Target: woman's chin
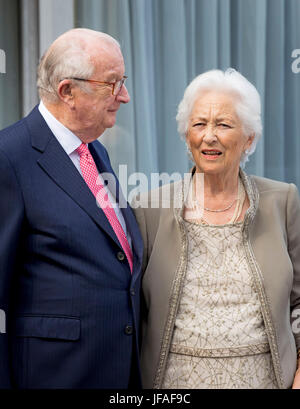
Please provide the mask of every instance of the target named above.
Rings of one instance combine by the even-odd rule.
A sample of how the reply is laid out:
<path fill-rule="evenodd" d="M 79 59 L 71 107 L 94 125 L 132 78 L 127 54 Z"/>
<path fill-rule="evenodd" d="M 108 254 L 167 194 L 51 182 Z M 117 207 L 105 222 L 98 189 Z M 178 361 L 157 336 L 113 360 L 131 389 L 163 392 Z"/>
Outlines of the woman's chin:
<path fill-rule="evenodd" d="M 201 173 L 215 175 L 220 174 L 224 172 L 224 167 L 219 165 L 219 164 L 212 163 L 210 164 L 201 164 L 200 166 L 196 164 L 197 170 L 197 171 Z"/>

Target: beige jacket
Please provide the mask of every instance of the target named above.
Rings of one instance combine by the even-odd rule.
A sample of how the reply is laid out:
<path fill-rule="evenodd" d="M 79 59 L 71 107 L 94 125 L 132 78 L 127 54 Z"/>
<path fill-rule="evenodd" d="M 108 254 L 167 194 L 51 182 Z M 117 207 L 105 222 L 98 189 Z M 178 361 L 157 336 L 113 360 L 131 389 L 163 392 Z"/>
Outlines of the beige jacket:
<path fill-rule="evenodd" d="M 257 177 L 250 177 L 240 170 L 241 176 L 250 201 L 250 206 L 245 216 L 243 231 L 244 244 L 250 269 L 252 273 L 261 304 L 263 317 L 268 337 L 276 377 L 280 388 L 291 388 L 296 368 L 296 349 L 300 348 L 300 204 L 297 188 L 293 185 Z M 182 217 L 183 205 L 183 191 L 184 183 L 180 181 L 163 187 L 150 193 L 160 195 L 159 206 L 150 208 L 150 194 L 143 194 L 134 200 L 135 213 L 144 239 L 144 266 L 143 289 L 145 304 L 145 310 L 143 316 L 143 336 L 141 357 L 143 388 L 160 388 L 163 380 L 179 302 L 187 266 L 188 241 Z M 171 207 L 160 198 L 169 190 L 171 191 Z"/>

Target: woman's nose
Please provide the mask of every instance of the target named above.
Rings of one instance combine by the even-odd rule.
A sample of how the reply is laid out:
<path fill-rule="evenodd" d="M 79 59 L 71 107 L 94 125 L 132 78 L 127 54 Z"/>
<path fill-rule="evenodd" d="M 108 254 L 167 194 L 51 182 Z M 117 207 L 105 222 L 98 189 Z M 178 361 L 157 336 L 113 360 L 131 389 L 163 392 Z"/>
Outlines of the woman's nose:
<path fill-rule="evenodd" d="M 217 139 L 217 135 L 216 137 L 215 130 L 212 128 L 208 128 L 210 129 L 207 129 L 203 138 L 203 141 L 209 144 L 210 144 L 216 141 Z"/>

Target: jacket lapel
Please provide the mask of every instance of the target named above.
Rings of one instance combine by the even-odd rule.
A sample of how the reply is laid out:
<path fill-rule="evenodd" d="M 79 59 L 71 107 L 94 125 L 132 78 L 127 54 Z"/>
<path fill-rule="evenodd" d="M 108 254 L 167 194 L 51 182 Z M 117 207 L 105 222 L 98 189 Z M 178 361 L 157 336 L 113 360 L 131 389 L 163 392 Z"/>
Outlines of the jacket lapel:
<path fill-rule="evenodd" d="M 133 275 L 135 271 L 139 271 L 142 263 L 143 249 L 143 243 L 139 228 L 132 210 L 129 204 L 123 195 L 123 193 L 117 177 L 116 176 L 110 164 L 108 157 L 104 155 L 104 148 L 102 151 L 102 144 L 94 142 L 88 146 L 100 173 L 108 173 L 113 176 L 115 180 L 116 192 L 112 192 L 115 196 L 117 203 L 121 206 L 120 208 L 126 224 L 127 228 L 132 240 L 133 254 L 133 264 L 134 268 Z"/>
<path fill-rule="evenodd" d="M 132 210 L 127 202 L 127 208 L 121 208 L 122 213 L 128 230 L 132 239 L 133 255 L 134 259 L 133 260 L 133 264 L 134 268 L 133 273 L 141 270 L 142 261 L 143 253 L 143 242 L 139 228 Z"/>
<path fill-rule="evenodd" d="M 120 244 L 114 232 L 103 211 L 97 205 L 96 200 L 89 188 L 69 157 L 54 136 L 36 107 L 27 118 L 27 122 L 32 138 L 32 146 L 41 152 L 41 155 L 37 162 L 41 167 L 53 180 L 60 187 L 91 217 L 98 226 L 102 229 L 120 246 Z"/>

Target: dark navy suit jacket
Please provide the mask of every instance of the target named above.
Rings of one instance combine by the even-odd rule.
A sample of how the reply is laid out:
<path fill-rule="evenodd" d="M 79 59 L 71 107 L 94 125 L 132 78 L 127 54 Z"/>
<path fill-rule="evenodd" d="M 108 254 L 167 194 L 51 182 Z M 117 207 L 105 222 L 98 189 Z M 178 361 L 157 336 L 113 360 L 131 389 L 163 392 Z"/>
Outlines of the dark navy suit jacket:
<path fill-rule="evenodd" d="M 130 207 L 121 210 L 132 239 L 134 260 L 132 275 L 126 258 L 116 236 L 103 212 L 97 205 L 94 197 L 79 172 L 52 133 L 36 107 L 28 116 L 0 133 L 0 308 L 6 312 L 6 333 L 0 333 L 0 388 L 128 388 L 132 358 L 136 365 L 135 372 L 139 373 L 137 352 L 139 325 L 139 295 L 142 253 L 142 239 L 134 216 Z M 99 171 L 113 173 L 106 149 L 96 140 L 89 147 Z"/>

